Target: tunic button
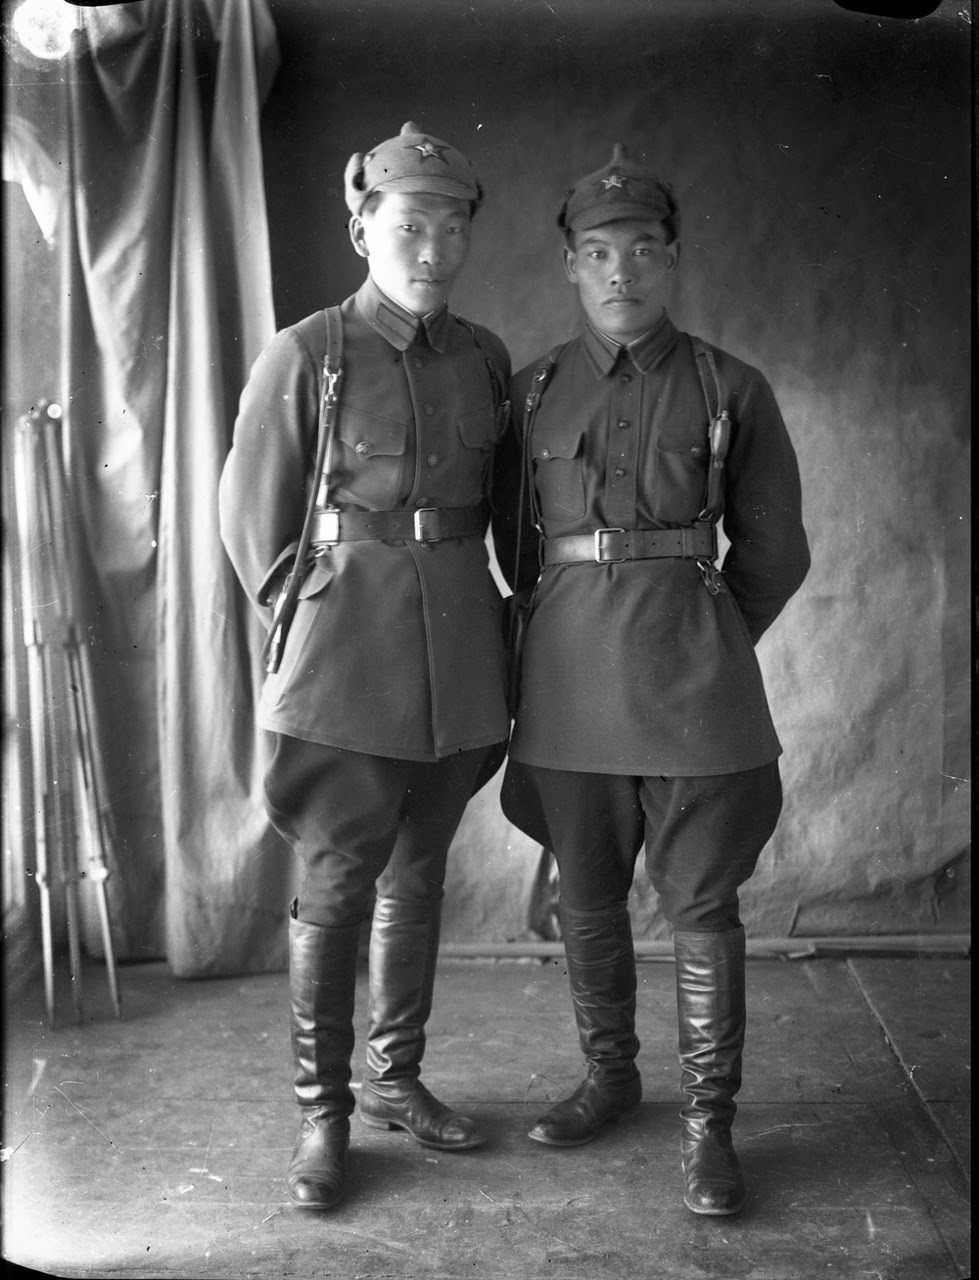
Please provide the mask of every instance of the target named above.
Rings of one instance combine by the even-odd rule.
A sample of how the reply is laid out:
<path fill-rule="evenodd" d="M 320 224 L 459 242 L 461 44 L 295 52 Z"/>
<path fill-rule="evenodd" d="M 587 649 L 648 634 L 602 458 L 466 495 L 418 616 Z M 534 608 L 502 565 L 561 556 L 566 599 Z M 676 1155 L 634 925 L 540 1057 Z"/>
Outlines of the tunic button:
<path fill-rule="evenodd" d="M 419 368 L 424 367 L 425 363 L 424 359 L 419 356 L 414 356 L 412 360 L 414 367 Z"/>
<path fill-rule="evenodd" d="M 628 429 L 631 425 L 630 420 L 620 419 L 617 424 L 620 429 Z"/>
<path fill-rule="evenodd" d="M 438 464 L 439 460 L 439 455 L 433 453 L 427 456 L 427 462 L 430 467 L 434 467 Z"/>
<path fill-rule="evenodd" d="M 619 381 L 624 384 L 630 383 L 632 379 L 632 375 L 628 373 L 622 373 L 619 378 Z"/>
<path fill-rule="evenodd" d="M 548 459 L 551 455 L 551 451 L 547 448 L 543 448 L 540 453 L 541 458 Z"/>
<path fill-rule="evenodd" d="M 426 415 L 431 416 L 435 413 L 435 406 L 430 403 L 425 403 L 423 406 L 423 410 Z"/>
<path fill-rule="evenodd" d="M 362 457 L 367 457 L 373 452 L 373 448 L 370 442 L 366 441 L 359 441 L 355 447 L 355 452 Z"/>
<path fill-rule="evenodd" d="M 705 448 L 698 446 L 692 446 L 690 449 L 690 453 L 695 456 L 700 456 L 706 452 Z"/>
<path fill-rule="evenodd" d="M 620 478 L 625 477 L 627 473 L 625 469 L 620 468 L 616 468 L 614 472 L 615 476 Z"/>

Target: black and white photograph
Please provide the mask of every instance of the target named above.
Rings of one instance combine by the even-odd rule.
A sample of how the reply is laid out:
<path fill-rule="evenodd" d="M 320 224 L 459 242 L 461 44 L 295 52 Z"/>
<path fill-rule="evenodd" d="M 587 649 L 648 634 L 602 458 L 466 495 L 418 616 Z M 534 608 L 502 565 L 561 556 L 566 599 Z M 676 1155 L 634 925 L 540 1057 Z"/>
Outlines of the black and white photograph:
<path fill-rule="evenodd" d="M 971 1276 L 971 427 L 975 388 L 975 51 L 972 2 L 959 0 L 4 0 L 2 273 L 3 1065 L 0 1247 L 5 1275 L 127 1280 L 962 1280 Z"/>

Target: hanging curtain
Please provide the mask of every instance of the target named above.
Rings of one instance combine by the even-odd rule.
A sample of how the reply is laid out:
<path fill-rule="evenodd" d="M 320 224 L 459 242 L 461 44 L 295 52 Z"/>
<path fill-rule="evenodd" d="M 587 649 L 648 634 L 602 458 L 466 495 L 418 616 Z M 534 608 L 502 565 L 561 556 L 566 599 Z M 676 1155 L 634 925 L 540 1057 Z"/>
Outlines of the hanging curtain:
<path fill-rule="evenodd" d="M 262 802 L 262 765 L 252 710 L 261 684 L 261 631 L 224 554 L 218 531 L 217 486 L 229 445 L 238 398 L 254 359 L 275 333 L 258 109 L 268 84 L 256 62 L 256 46 L 267 55 L 276 45 L 265 8 L 226 0 L 211 6 L 219 41 L 209 136 L 193 75 L 195 34 L 188 20 L 180 25 L 182 71 L 177 82 L 177 143 L 173 170 L 174 234 L 170 257 L 170 315 L 160 502 L 158 597 L 159 642 L 158 697 L 166 893 L 167 956 L 175 973 L 187 975 L 284 967 L 286 958 L 285 913 L 293 860 L 269 825 Z"/>
<path fill-rule="evenodd" d="M 275 32 L 265 0 L 148 0 L 138 5 L 79 8 L 74 50 L 59 79 L 68 91 L 56 148 L 65 154 L 68 194 L 60 242 L 64 291 L 63 386 L 71 498 L 80 528 L 77 613 L 92 656 L 97 749 L 103 762 L 112 829 L 110 908 L 122 960 L 166 956 L 177 975 L 192 976 L 280 968 L 285 964 L 284 905 L 292 890 L 292 860 L 267 824 L 261 797 L 262 762 L 252 714 L 261 678 L 258 625 L 242 596 L 218 537 L 216 493 L 240 393 L 252 361 L 275 332 L 259 126 L 260 108 L 279 64 Z M 98 950 L 97 930 L 88 929 L 87 942 Z"/>

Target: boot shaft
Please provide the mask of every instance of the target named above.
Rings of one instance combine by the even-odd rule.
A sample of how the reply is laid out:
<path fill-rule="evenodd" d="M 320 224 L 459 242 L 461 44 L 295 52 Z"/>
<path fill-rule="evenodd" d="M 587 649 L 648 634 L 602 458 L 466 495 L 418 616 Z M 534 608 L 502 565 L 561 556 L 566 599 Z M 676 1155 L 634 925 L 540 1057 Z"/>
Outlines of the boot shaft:
<path fill-rule="evenodd" d="M 686 932 L 674 933 L 681 1087 L 689 1098 L 681 1113 L 691 1139 L 709 1131 L 720 1133 L 728 1132 L 736 1110 L 735 1097 L 742 1083 L 742 1056 L 745 1033 L 745 931 L 741 928 L 718 934 Z"/>
<path fill-rule="evenodd" d="M 349 1085 L 351 1074 L 350 1063 L 354 1040 L 353 1022 L 359 940 L 359 926 L 326 927 L 299 920 L 292 914 L 289 923 L 289 980 L 291 1015 L 291 1039 L 295 1069 L 294 1081 L 297 1100 L 304 1109 L 316 1109 L 324 1116 L 349 1117 L 355 1103 Z"/>
<path fill-rule="evenodd" d="M 631 922 L 626 903 L 593 911 L 576 911 L 561 904 L 560 913 L 570 989 L 582 1051 L 589 1065 L 589 1074 L 609 1078 L 633 1078 L 635 1074 L 634 1060 L 639 1048 L 635 1027 L 637 980 Z"/>
<path fill-rule="evenodd" d="M 441 905 L 439 901 L 413 902 L 377 897 L 372 924 L 369 961 L 369 1025 L 366 1054 L 368 1078 L 376 1080 L 415 1079 L 419 1076 L 426 1043 L 425 1028 L 431 1012 L 438 953 Z"/>

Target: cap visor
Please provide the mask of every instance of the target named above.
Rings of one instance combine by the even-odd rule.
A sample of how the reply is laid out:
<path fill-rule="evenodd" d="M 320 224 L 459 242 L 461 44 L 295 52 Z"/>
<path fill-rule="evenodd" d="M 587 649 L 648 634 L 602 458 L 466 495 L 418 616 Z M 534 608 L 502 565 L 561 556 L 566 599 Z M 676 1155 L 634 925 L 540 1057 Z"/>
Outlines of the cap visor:
<path fill-rule="evenodd" d="M 648 220 L 656 222 L 662 221 L 670 216 L 670 211 L 665 204 L 659 207 L 644 203 L 635 203 L 621 202 L 612 207 L 596 208 L 578 215 L 569 222 L 570 230 L 577 232 L 624 220 Z"/>
<path fill-rule="evenodd" d="M 373 191 L 443 195 L 466 201 L 479 200 L 479 195 L 475 188 L 455 179 L 443 176 L 409 176 L 389 179 L 373 188 Z"/>

